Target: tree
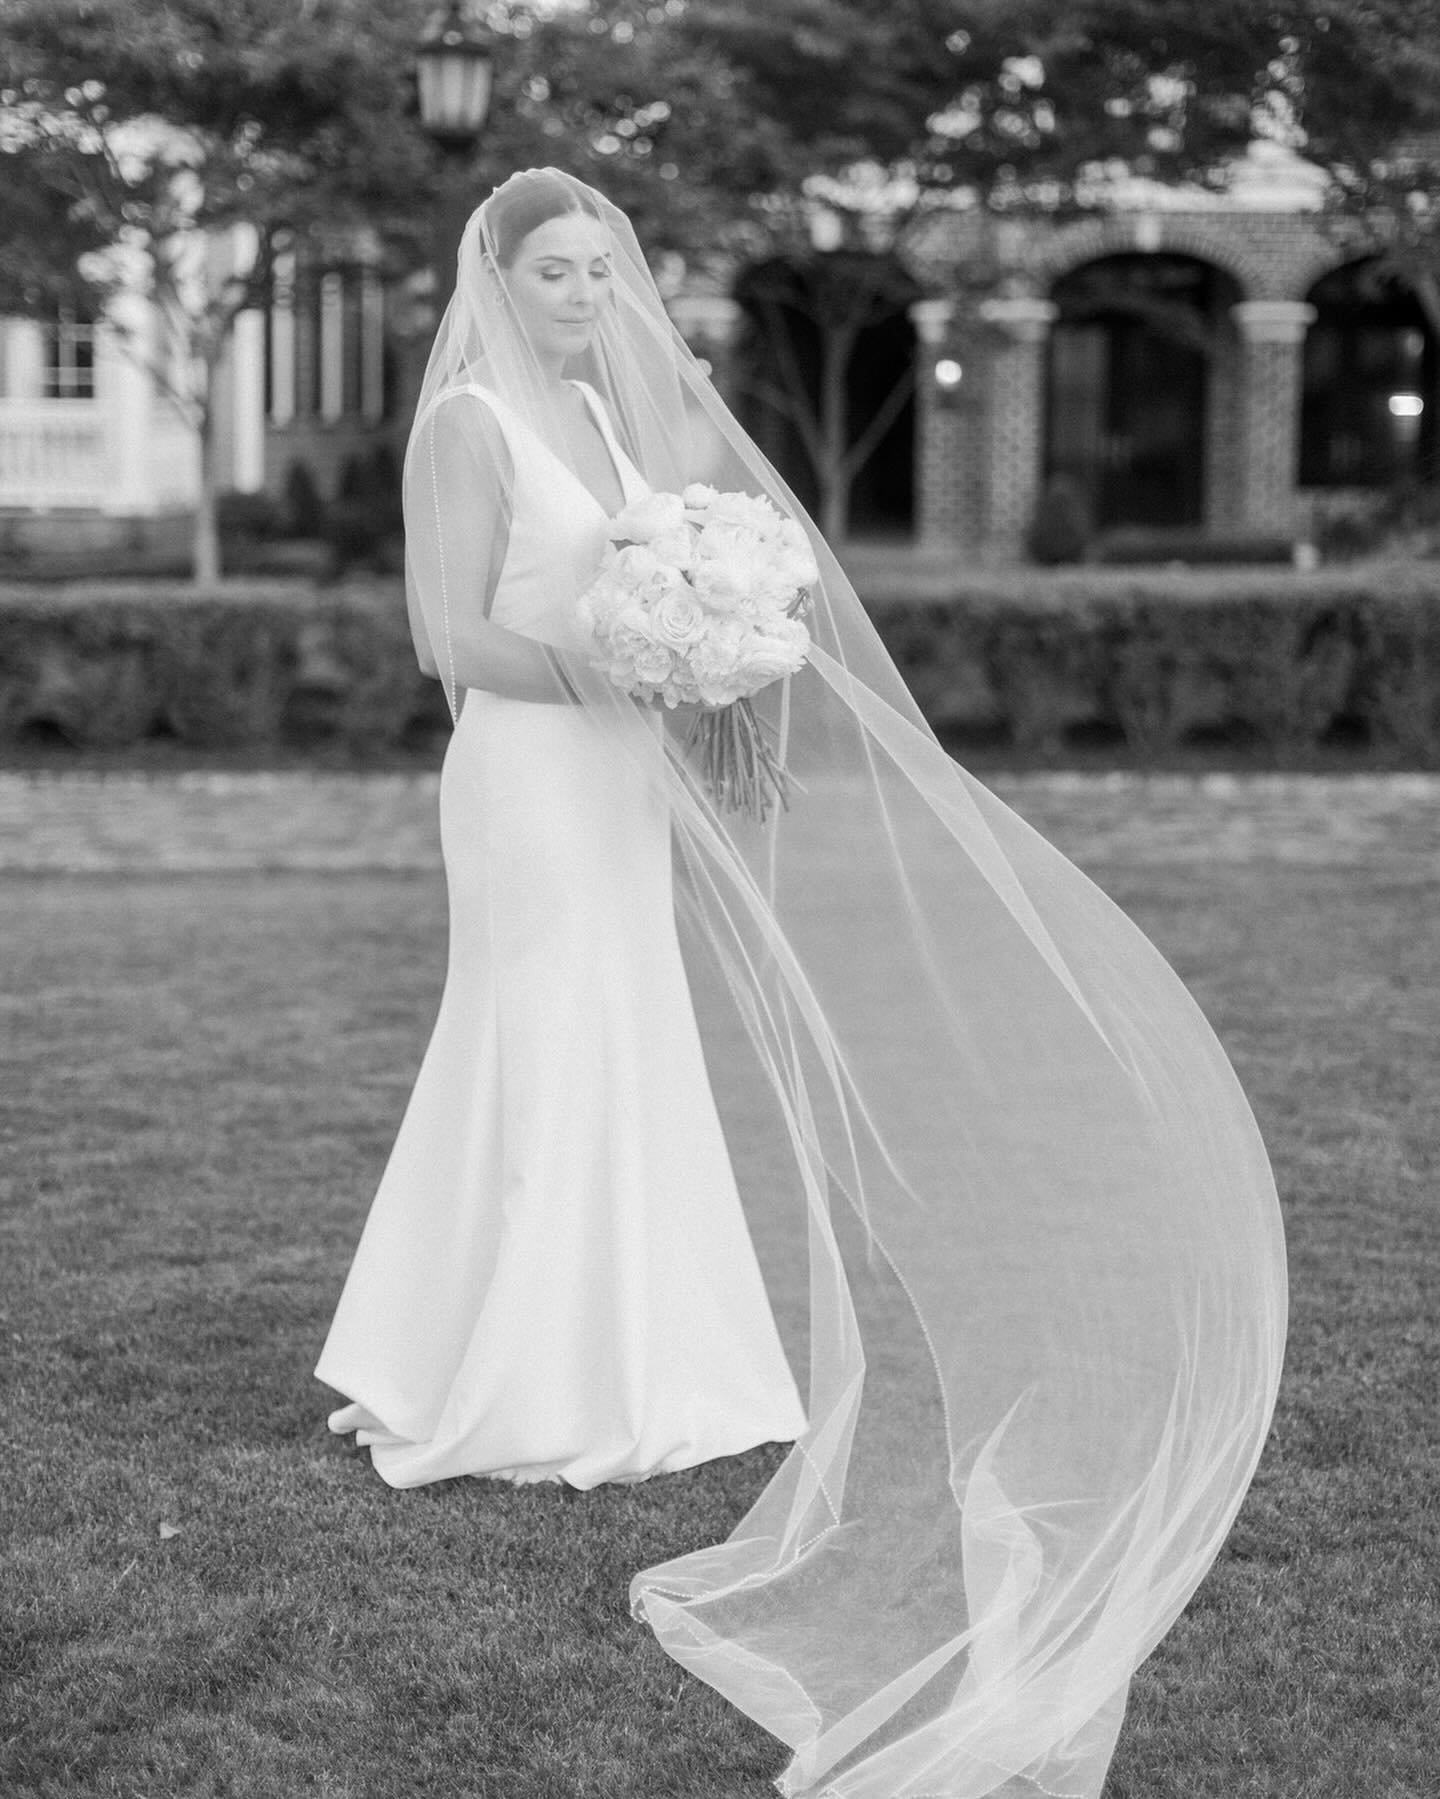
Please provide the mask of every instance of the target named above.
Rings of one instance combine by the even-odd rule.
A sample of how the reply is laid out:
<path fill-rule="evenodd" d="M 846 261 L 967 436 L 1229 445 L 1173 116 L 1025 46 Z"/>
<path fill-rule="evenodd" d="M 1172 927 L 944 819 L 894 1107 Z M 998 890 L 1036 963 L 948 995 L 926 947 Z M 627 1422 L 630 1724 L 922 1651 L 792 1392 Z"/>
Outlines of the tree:
<path fill-rule="evenodd" d="M 859 429 L 846 417 L 847 372 L 866 327 L 904 306 L 903 284 L 878 272 L 904 259 L 941 209 L 962 208 L 988 225 L 1042 211 L 1048 217 L 1105 205 L 1107 174 L 1216 183 L 1228 158 L 1245 148 L 1276 42 L 1269 12 L 1248 0 L 1019 0 L 891 0 L 884 8 L 856 0 L 688 0 L 680 35 L 721 55 L 731 70 L 739 116 L 772 124 L 765 146 L 772 185 L 756 187 L 748 221 L 768 269 L 754 296 L 775 338 L 773 359 L 785 380 L 766 383 L 764 397 L 790 420 L 814 470 L 828 533 L 844 535 L 850 485 L 906 396 L 899 389 Z M 798 378 L 798 346 L 786 322 L 802 315 L 820 338 L 821 379 L 812 387 Z M 994 232 L 981 260 L 998 269 Z"/>
<path fill-rule="evenodd" d="M 157 358 L 135 337 L 126 347 L 149 361 L 156 382 L 197 431 L 202 471 L 193 550 L 196 578 L 208 582 L 218 575 L 214 417 L 215 376 L 239 312 L 266 299 L 278 247 L 314 229 L 365 225 L 377 212 L 409 205 L 426 176 L 424 145 L 403 113 L 403 92 L 391 75 L 408 20 L 351 0 L 62 0 L 19 0 L 4 21 L 6 146 L 35 211 L 62 215 L 69 230 L 91 239 L 81 278 L 98 304 L 123 285 L 138 285 L 150 298 L 178 355 Z"/>
<path fill-rule="evenodd" d="M 23 171 L 26 160 L 19 151 L 12 153 L 8 163 L 0 163 L 0 182 L 0 314 L 32 315 L 67 310 L 84 313 L 92 309 L 97 296 L 95 286 L 83 272 L 89 258 L 105 248 L 105 240 L 88 218 L 77 216 L 62 196 Z"/>
<path fill-rule="evenodd" d="M 1350 241 L 1375 252 L 1380 272 L 1398 278 L 1416 294 L 1434 331 L 1440 336 L 1440 18 L 1433 0 L 1302 0 L 1284 12 L 1279 51 L 1273 65 L 1273 129 L 1328 176 L 1330 206 Z"/>
<path fill-rule="evenodd" d="M 916 282 L 894 256 L 843 249 L 796 258 L 783 256 L 750 266 L 742 276 L 738 295 L 754 312 L 763 329 L 766 355 L 749 373 L 745 391 L 791 424 L 817 481 L 819 522 L 827 539 L 841 542 L 848 531 L 853 484 L 903 412 L 913 390 L 913 371 L 907 371 L 862 419 L 853 415 L 848 380 L 865 332 L 894 318 L 919 292 Z M 810 324 L 814 345 L 813 376 L 801 359 L 799 320 Z"/>
<path fill-rule="evenodd" d="M 418 125 L 410 79 L 414 45 L 434 0 L 378 7 L 361 0 L 20 0 L 0 19 L 0 301 L 25 312 L 67 305 L 98 313 L 120 286 L 139 284 L 160 314 L 180 355 L 151 358 L 154 379 L 197 432 L 202 457 L 193 564 L 201 582 L 217 574 L 214 380 L 239 313 L 267 300 L 278 248 L 352 227 L 380 240 L 390 273 L 404 273 L 428 261 L 441 166 Z M 777 180 L 762 147 L 767 127 L 737 132 L 730 103 L 733 77 L 712 48 L 675 39 L 672 8 L 637 3 L 569 9 L 538 18 L 524 4 L 497 0 L 483 9 L 499 37 L 494 101 L 480 156 L 457 175 L 481 200 L 486 183 L 526 164 L 555 164 L 596 182 L 630 211 L 648 248 L 694 261 L 713 253 L 751 184 Z"/>

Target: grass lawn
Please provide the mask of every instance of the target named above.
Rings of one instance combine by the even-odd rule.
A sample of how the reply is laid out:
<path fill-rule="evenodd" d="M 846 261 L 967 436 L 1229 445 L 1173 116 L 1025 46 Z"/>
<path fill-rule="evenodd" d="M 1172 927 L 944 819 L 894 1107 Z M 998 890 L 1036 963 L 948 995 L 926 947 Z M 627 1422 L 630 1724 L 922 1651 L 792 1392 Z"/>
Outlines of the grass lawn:
<path fill-rule="evenodd" d="M 328 1397 L 309 1374 L 427 1035 L 443 970 L 444 894 L 437 878 L 270 875 L 157 882 L 125 878 L 0 881 L 4 1030 L 0 1036 L 4 1517 L 1 1794 L 284 1799 L 296 1793 L 403 1799 L 766 1799 L 785 1750 L 666 1658 L 625 1607 L 633 1570 L 723 1535 L 774 1466 L 775 1450 L 591 1494 L 465 1480 L 397 1494 L 323 1427 Z M 1198 994 L 1234 1057 L 1270 1146 L 1287 1211 L 1294 1290 L 1293 1331 L 1279 1418 L 1256 1484 L 1218 1567 L 1137 1681 L 1106 1799 L 1420 1799 L 1437 1791 L 1440 1427 L 1437 1417 L 1440 1131 L 1435 1095 L 1440 929 L 1433 884 L 1417 872 L 1244 865 L 1108 867 L 1064 842 L 1146 928 Z"/>

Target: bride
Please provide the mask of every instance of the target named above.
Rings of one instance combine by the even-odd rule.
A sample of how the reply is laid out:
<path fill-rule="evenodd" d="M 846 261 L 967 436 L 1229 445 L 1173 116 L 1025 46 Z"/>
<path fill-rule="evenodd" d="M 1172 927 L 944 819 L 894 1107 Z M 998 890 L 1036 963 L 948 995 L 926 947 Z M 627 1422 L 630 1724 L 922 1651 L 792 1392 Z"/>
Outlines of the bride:
<path fill-rule="evenodd" d="M 628 220 L 586 185 L 548 169 L 511 177 L 475 213 L 460 244 L 458 283 L 431 356 L 406 457 L 407 598 L 421 664 L 444 682 L 456 720 L 441 779 L 441 826 L 450 901 L 449 965 L 437 1023 L 316 1371 L 345 1398 L 330 1428 L 357 1434 L 384 1480 L 403 1488 L 456 1475 L 593 1485 L 641 1480 L 771 1441 L 794 1446 L 729 1539 L 634 1574 L 631 1605 L 667 1650 L 792 1748 L 778 1790 L 853 1799 L 1099 1794 L 1134 1670 L 1177 1616 L 1217 1553 L 1255 1468 L 1274 1400 L 1284 1335 L 1284 1264 L 1274 1186 L 1253 1118 L 1215 1035 L 1155 948 L 1086 878 L 939 749 L 834 559 L 671 327 Z M 724 811 L 692 765 L 683 720 L 631 698 L 594 670 L 577 607 L 623 506 L 694 482 L 769 499 L 808 530 L 819 566 L 808 665 L 758 695 L 757 712 L 792 780 L 792 804 L 761 822 Z M 802 1404 L 749 1227 L 784 1208 L 807 1239 L 808 1377 Z M 764 1097 L 743 1114 L 766 1150 L 735 1161 L 785 1172 L 742 1198 L 704 1057 L 740 1033 Z"/>

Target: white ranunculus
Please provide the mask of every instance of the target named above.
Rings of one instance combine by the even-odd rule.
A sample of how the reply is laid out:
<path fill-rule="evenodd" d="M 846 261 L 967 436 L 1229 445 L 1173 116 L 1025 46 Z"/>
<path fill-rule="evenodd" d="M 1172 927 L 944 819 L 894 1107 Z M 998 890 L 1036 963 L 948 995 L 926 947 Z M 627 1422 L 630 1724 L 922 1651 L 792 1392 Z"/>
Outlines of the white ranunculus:
<path fill-rule="evenodd" d="M 684 528 L 684 505 L 680 496 L 672 493 L 655 492 L 643 496 L 624 507 L 611 523 L 608 533 L 613 540 L 635 544 L 647 544 L 657 536 Z"/>
<path fill-rule="evenodd" d="M 607 641 L 612 651 L 618 658 L 631 661 L 645 649 L 651 646 L 653 640 L 646 628 L 638 628 L 629 620 L 616 621 L 607 634 Z"/>
<path fill-rule="evenodd" d="M 668 679 L 674 666 L 674 658 L 670 649 L 659 643 L 649 643 L 634 656 L 634 668 L 639 679 L 647 685 L 659 686 Z"/>
<path fill-rule="evenodd" d="M 747 644 L 743 658 L 743 672 L 748 682 L 747 691 L 752 692 L 784 676 L 796 673 L 804 663 L 808 646 L 808 634 L 803 644 L 796 641 L 790 635 L 767 632 L 756 636 Z"/>
<path fill-rule="evenodd" d="M 732 678 L 740 662 L 749 629 L 735 618 L 711 619 L 705 636 L 689 651 L 688 661 L 693 677 L 701 684 L 727 681 Z"/>
<path fill-rule="evenodd" d="M 744 599 L 744 589 L 730 565 L 717 559 L 698 563 L 691 573 L 690 580 L 694 590 L 708 608 L 714 612 L 727 613 L 733 611 Z"/>
<path fill-rule="evenodd" d="M 770 537 L 784 521 L 767 498 L 738 493 L 719 493 L 709 506 L 709 516 L 712 521 L 729 523 L 745 527 L 763 537 Z"/>
<path fill-rule="evenodd" d="M 764 545 L 762 536 L 750 527 L 733 521 L 715 519 L 707 521 L 700 530 L 695 541 L 695 552 L 698 560 L 723 561 L 750 554 Z"/>
<path fill-rule="evenodd" d="M 802 528 L 794 520 L 784 520 L 774 548 L 777 568 L 783 569 L 786 577 L 797 590 L 811 586 L 819 577 L 818 567 L 812 547 Z"/>
<path fill-rule="evenodd" d="M 691 566 L 694 556 L 693 538 L 690 530 L 683 522 L 678 528 L 661 532 L 649 540 L 647 547 L 660 562 L 680 571 L 685 571 Z"/>
<path fill-rule="evenodd" d="M 630 544 L 619 551 L 612 572 L 612 578 L 627 594 L 642 588 L 656 577 L 663 565 L 647 545 Z"/>

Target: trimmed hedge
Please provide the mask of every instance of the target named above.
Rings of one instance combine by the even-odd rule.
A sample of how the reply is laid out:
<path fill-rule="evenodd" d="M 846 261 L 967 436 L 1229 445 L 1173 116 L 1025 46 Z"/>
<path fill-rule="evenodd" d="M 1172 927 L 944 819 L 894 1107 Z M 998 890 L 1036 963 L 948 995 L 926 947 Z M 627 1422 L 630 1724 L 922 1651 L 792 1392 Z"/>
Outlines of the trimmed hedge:
<path fill-rule="evenodd" d="M 988 728 L 1025 751 L 1057 752 L 1075 728 L 1111 733 L 1143 757 L 1164 753 L 1205 734 L 1239 734 L 1280 758 L 1304 754 L 1338 728 L 1414 766 L 1440 765 L 1440 565 L 1416 564 L 1300 575 L 1266 571 L 1015 573 L 957 581 L 953 599 L 871 598 L 871 616 L 926 714 L 939 730 Z M 0 743 L 46 727 L 79 746 L 122 747 L 164 734 L 204 747 L 337 740 L 357 750 L 382 749 L 445 724 L 444 696 L 415 666 L 398 583 L 375 579 L 337 586 L 236 582 L 213 594 L 161 583 L 0 589 Z"/>
<path fill-rule="evenodd" d="M 872 600 L 871 615 L 927 717 L 939 729 L 989 724 L 1026 750 L 1057 751 L 1074 727 L 1113 732 L 1142 756 L 1162 753 L 1206 735 L 1239 734 L 1281 758 L 1307 752 L 1340 727 L 1388 753 L 1423 766 L 1440 763 L 1440 564 L 1419 563 L 1298 574 L 1260 569 L 1035 576 L 1022 573 L 971 580 L 953 601 Z"/>
<path fill-rule="evenodd" d="M 179 583 L 77 585 L 63 590 L 0 588 L 0 741 L 13 740 L 31 728 L 48 727 L 78 746 L 116 749 L 166 734 L 198 747 L 251 746 L 327 738 L 359 749 L 392 746 L 412 730 L 440 727 L 448 717 L 440 687 L 420 674 L 411 648 L 404 607 L 394 583 L 320 587 L 298 584 L 230 583 L 210 594 Z"/>

